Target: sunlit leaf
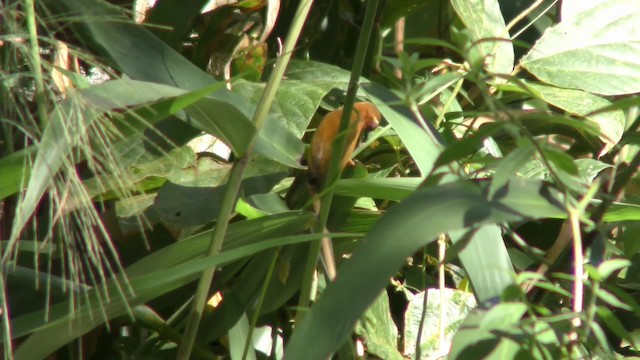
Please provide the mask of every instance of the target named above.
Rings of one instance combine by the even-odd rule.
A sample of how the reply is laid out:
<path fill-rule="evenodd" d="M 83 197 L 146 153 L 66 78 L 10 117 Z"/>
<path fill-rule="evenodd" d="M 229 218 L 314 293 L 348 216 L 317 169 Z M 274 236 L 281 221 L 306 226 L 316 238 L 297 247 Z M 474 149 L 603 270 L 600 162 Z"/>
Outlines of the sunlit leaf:
<path fill-rule="evenodd" d="M 601 141 L 605 143 L 605 148 L 601 150 L 600 155 L 607 153 L 613 146 L 619 142 L 624 131 L 625 121 L 625 114 L 620 110 L 615 110 L 608 112 L 601 112 L 591 115 L 594 111 L 611 106 L 611 101 L 581 90 L 566 89 L 539 84 L 527 83 L 545 102 L 558 107 L 573 115 L 584 116 L 590 122 L 596 123 L 600 131 L 599 136 Z"/>
<path fill-rule="evenodd" d="M 293 358 L 305 357 L 326 358 L 346 339 L 356 321 L 386 285 L 390 276 L 401 267 L 407 257 L 423 246 L 433 241 L 442 232 L 506 221 L 514 221 L 532 217 L 544 217 L 562 212 L 559 199 L 552 189 L 546 187 L 537 182 L 514 180 L 504 187 L 502 193 L 494 197 L 493 201 L 487 200 L 480 188 L 466 182 L 454 182 L 430 188 L 421 189 L 390 210 L 377 222 L 351 257 L 340 269 L 335 281 L 329 285 L 322 296 L 297 328 L 286 350 L 286 356 Z"/>
<path fill-rule="evenodd" d="M 467 51 L 477 54 L 474 58 L 484 59 L 488 71 L 495 73 L 506 74 L 511 73 L 514 63 L 514 51 L 499 4 L 498 0 L 455 0 L 450 3 L 461 20 L 470 31 L 473 44 Z"/>
<path fill-rule="evenodd" d="M 522 60 L 522 66 L 544 82 L 561 87 L 578 89 L 606 95 L 618 95 L 640 92 L 640 59 L 638 48 L 640 37 L 640 30 L 636 25 L 640 20 L 640 3 L 634 0 L 608 1 L 575 14 L 546 31 L 542 37 Z"/>

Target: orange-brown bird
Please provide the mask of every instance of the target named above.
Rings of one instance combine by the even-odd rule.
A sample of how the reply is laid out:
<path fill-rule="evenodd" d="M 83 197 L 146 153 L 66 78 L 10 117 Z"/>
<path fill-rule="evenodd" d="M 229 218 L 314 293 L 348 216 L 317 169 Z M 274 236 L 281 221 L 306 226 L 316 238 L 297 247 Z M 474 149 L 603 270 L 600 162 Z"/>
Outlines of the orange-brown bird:
<path fill-rule="evenodd" d="M 327 174 L 332 154 L 332 147 L 339 130 L 343 109 L 341 108 L 326 114 L 317 129 L 312 139 L 307 163 L 308 165 L 309 180 L 312 185 L 321 186 Z M 366 102 L 359 102 L 354 104 L 352 113 L 346 135 L 346 144 L 340 165 L 342 170 L 347 164 L 353 165 L 351 158 L 353 153 L 362 135 L 363 131 L 371 130 L 377 127 L 381 117 L 379 110 L 372 103 Z"/>
<path fill-rule="evenodd" d="M 312 193 L 317 192 L 318 188 L 323 185 L 329 168 L 333 151 L 333 142 L 337 137 L 343 112 L 342 107 L 325 115 L 312 138 L 308 159 L 308 180 L 312 188 Z M 373 129 L 377 127 L 381 118 L 381 112 L 370 102 L 359 102 L 354 104 L 352 113 L 346 133 L 345 149 L 341 157 L 340 170 L 348 164 L 353 165 L 352 155 L 364 131 Z M 323 260 L 328 277 L 332 280 L 336 277 L 336 264 L 332 244 L 329 237 L 323 237 L 321 241 Z M 314 199 L 314 211 L 318 214 L 320 210 L 320 199 Z M 328 233 L 327 229 L 323 229 L 323 233 Z"/>

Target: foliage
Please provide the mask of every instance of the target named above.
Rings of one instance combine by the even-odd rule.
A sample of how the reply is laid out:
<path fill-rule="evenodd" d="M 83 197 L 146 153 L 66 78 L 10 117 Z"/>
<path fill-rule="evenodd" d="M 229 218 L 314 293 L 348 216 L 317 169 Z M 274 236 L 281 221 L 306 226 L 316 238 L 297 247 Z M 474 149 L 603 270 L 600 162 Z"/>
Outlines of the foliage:
<path fill-rule="evenodd" d="M 448 354 L 449 358 L 607 358 L 639 355 L 640 215 L 639 134 L 640 5 L 634 0 L 569 1 L 413 0 L 315 2 L 306 17 L 307 1 L 239 1 L 215 7 L 203 0 L 184 2 L 160 0 L 148 8 L 145 1 L 66 0 L 16 0 L 0 4 L 0 97 L 0 301 L 4 358 L 191 358 L 274 359 L 429 358 Z M 340 106 L 351 107 L 356 98 L 376 104 L 385 120 L 355 152 L 356 163 L 322 190 L 320 214 L 312 212 L 312 197 L 299 186 L 305 146 L 322 115 Z M 328 228 L 340 266 L 334 282 L 325 278 L 317 255 L 324 227 Z"/>

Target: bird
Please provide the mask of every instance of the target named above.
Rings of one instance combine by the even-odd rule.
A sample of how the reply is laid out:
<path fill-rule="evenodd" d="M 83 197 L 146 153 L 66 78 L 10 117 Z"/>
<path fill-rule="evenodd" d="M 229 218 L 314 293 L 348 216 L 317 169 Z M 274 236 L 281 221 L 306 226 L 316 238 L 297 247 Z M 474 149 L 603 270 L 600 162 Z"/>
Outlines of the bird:
<path fill-rule="evenodd" d="M 317 187 L 322 186 L 327 174 L 333 153 L 333 144 L 338 134 L 343 111 L 342 107 L 325 115 L 314 134 L 310 143 L 310 147 L 307 160 L 308 170 L 308 180 L 311 185 Z M 340 170 L 344 169 L 348 165 L 354 166 L 352 155 L 364 131 L 374 130 L 377 127 L 381 118 L 381 114 L 375 105 L 369 102 L 358 102 L 353 105 L 352 113 L 346 132 L 346 139 L 344 152 L 340 164 Z"/>
<path fill-rule="evenodd" d="M 333 144 L 339 133 L 341 119 L 343 114 L 343 108 L 339 108 L 324 116 L 314 134 L 311 141 L 307 159 L 308 171 L 308 180 L 312 196 L 314 195 L 313 208 L 317 216 L 320 212 L 321 202 L 316 196 L 320 188 L 324 185 L 333 154 Z M 368 131 L 377 128 L 382 115 L 375 105 L 369 102 L 358 102 L 354 104 L 346 133 L 346 138 L 344 152 L 341 156 L 340 171 L 348 165 L 353 166 L 352 155 L 364 131 Z M 336 277 L 336 266 L 333 248 L 331 240 L 327 235 L 321 239 L 321 256 L 326 273 L 331 281 Z M 323 233 L 328 235 L 328 230 L 324 227 Z"/>

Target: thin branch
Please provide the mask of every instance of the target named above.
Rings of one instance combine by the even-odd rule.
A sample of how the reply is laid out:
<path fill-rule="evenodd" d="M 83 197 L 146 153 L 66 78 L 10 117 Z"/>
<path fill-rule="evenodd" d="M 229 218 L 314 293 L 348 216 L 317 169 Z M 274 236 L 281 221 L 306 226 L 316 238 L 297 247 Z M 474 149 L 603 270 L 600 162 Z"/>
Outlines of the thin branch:
<path fill-rule="evenodd" d="M 506 26 L 506 30 L 507 32 L 514 26 L 523 19 L 531 13 L 539 6 L 545 1 L 543 0 L 537 0 L 537 1 L 533 3 L 530 7 L 526 9 L 511 20 Z"/>

